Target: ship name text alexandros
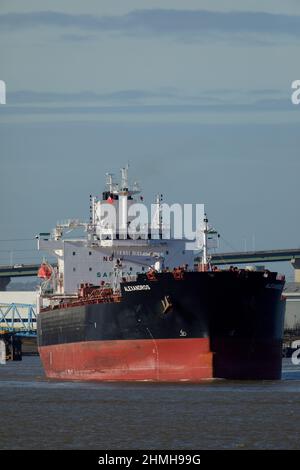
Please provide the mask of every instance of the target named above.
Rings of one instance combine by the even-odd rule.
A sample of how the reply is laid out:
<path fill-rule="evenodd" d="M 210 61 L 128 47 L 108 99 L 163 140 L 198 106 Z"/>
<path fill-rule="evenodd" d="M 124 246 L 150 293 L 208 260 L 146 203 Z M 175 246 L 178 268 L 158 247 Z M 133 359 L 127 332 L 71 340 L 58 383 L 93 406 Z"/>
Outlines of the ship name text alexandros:
<path fill-rule="evenodd" d="M 146 284 L 147 285 L 140 285 L 128 286 L 124 286 L 124 290 L 127 292 L 133 291 L 137 291 L 150 290 L 150 286 Z"/>

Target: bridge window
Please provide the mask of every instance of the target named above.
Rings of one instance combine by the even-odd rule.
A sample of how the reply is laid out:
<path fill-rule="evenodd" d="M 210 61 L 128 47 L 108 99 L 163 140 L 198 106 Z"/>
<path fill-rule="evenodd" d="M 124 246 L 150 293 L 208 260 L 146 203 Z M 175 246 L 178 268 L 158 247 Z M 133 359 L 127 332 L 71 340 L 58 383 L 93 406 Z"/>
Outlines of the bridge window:
<path fill-rule="evenodd" d="M 76 270 L 75 266 L 74 268 L 73 266 L 73 272 L 77 271 Z"/>
<path fill-rule="evenodd" d="M 92 268 L 90 266 L 89 271 L 92 271 Z"/>
<path fill-rule="evenodd" d="M 73 254 L 74 257 L 76 254 L 76 252 L 74 250 L 72 254 Z"/>
<path fill-rule="evenodd" d="M 92 254 L 91 250 L 90 252 L 89 250 L 89 256 L 93 255 Z"/>

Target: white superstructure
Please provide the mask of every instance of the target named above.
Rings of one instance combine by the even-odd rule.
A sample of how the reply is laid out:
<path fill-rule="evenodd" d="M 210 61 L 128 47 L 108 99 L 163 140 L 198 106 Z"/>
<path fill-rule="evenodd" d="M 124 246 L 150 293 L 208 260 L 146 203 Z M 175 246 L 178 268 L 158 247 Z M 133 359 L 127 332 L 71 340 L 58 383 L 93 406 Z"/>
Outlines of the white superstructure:
<path fill-rule="evenodd" d="M 57 224 L 52 234 L 41 233 L 38 238 L 38 248 L 57 258 L 57 268 L 53 270 L 50 281 L 54 294 L 63 295 L 75 295 L 80 284 L 87 283 L 98 285 L 109 283 L 116 286 L 116 271 L 119 277 L 134 280 L 137 274 L 146 272 L 152 269 L 159 271 L 184 265 L 188 265 L 189 269 L 193 269 L 195 253 L 193 250 L 186 250 L 186 239 L 165 239 L 164 234 L 168 229 L 163 223 L 161 207 L 162 197 L 157 195 L 149 223 L 145 218 L 140 217 L 138 226 L 133 210 L 140 206 L 144 206 L 143 198 L 138 197 L 140 190 L 137 184 L 129 185 L 128 174 L 128 167 L 121 169 L 121 180 L 120 184 L 114 183 L 112 174 L 107 174 L 106 189 L 103 193 L 101 198 L 90 196 L 90 219 L 88 223 L 72 220 L 65 223 Z M 85 234 L 84 238 L 66 238 L 67 233 L 78 228 L 83 229 Z M 201 241 L 203 236 L 201 232 Z"/>

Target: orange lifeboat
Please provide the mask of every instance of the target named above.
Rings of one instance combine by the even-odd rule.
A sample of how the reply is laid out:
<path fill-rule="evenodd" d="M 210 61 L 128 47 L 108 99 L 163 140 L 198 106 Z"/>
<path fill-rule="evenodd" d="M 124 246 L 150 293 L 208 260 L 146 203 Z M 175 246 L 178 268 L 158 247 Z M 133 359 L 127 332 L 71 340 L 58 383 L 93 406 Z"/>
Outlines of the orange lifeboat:
<path fill-rule="evenodd" d="M 52 274 L 52 270 L 51 266 L 50 266 L 46 263 L 42 263 L 38 271 L 37 275 L 39 278 L 46 279 L 50 279 Z"/>

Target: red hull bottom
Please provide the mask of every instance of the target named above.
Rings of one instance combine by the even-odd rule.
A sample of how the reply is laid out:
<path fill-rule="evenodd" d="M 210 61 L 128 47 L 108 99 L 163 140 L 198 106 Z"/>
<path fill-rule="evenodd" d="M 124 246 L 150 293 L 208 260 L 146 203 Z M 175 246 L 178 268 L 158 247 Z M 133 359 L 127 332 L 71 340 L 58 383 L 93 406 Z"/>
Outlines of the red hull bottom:
<path fill-rule="evenodd" d="M 210 351 L 209 338 L 193 339 L 183 338 L 179 339 L 137 340 L 95 341 L 63 344 L 39 347 L 39 352 L 47 377 L 66 380 L 105 381 L 145 381 L 168 382 L 188 381 L 195 382 L 213 378 L 213 355 Z"/>

